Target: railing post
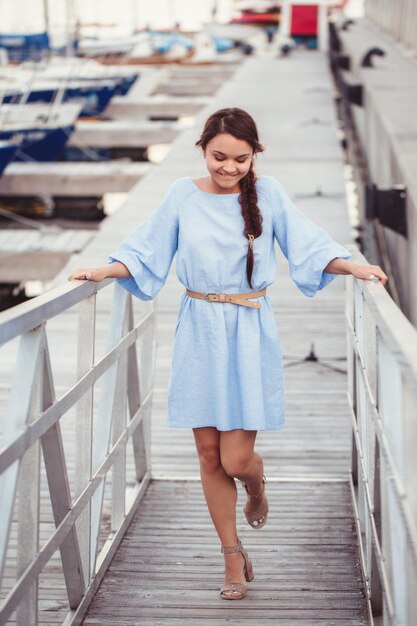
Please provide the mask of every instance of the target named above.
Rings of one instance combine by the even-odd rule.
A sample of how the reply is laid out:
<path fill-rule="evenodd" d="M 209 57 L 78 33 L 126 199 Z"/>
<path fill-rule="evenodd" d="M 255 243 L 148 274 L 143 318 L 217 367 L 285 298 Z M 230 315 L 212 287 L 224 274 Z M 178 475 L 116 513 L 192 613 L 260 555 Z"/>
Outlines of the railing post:
<path fill-rule="evenodd" d="M 409 622 L 407 616 L 407 597 L 406 558 L 407 542 L 404 523 L 401 518 L 398 496 L 394 479 L 404 485 L 405 472 L 404 461 L 404 429 L 402 379 L 398 363 L 383 339 L 379 336 L 378 347 L 378 407 L 387 441 L 387 456 L 389 455 L 391 463 L 385 458 L 381 469 L 384 488 L 382 500 L 382 516 L 383 526 L 382 545 L 384 556 L 389 566 L 389 570 L 392 574 L 391 583 L 395 617 L 399 626 L 407 626 Z"/>
<path fill-rule="evenodd" d="M 39 547 L 40 482 L 40 447 L 38 439 L 26 452 L 20 462 L 18 483 L 17 532 L 17 567 L 16 576 L 19 578 L 38 551 Z M 27 421 L 28 425 L 39 415 L 41 407 L 43 379 L 43 355 L 45 336 L 45 326 L 44 324 L 31 332 L 40 336 L 40 349 L 35 348 L 37 355 L 32 355 L 35 360 L 35 366 L 33 384 L 33 389 Z M 36 579 L 20 602 L 16 610 L 16 626 L 35 626 L 38 622 L 38 579 Z M 26 373 L 22 370 L 20 374 L 23 378 Z"/>
<path fill-rule="evenodd" d="M 94 386 L 91 386 L 78 402 L 76 408 L 75 441 L 75 474 L 74 499 L 77 498 L 91 478 L 92 464 L 93 414 Z M 96 293 L 79 302 L 78 336 L 77 347 L 77 380 L 87 373 L 94 364 L 95 350 Z M 81 558 L 85 582 L 87 586 L 91 577 L 90 538 L 91 506 L 91 500 L 79 517 L 76 523 Z"/>
<path fill-rule="evenodd" d="M 370 597 L 373 618 L 383 615 L 383 597 L 381 580 L 375 550 L 374 548 L 372 552 L 369 577 Z M 375 445 L 374 474 L 373 489 L 373 512 L 375 523 L 375 531 L 381 543 L 382 531 L 381 506 L 381 483 L 380 460 L 380 448 L 378 440 L 376 438 Z"/>
<path fill-rule="evenodd" d="M 121 524 L 125 515 L 126 493 L 126 448 L 124 444 L 120 449 L 112 468 L 112 494 L 111 517 L 111 529 L 116 530 Z M 112 429 L 112 445 L 114 445 L 126 427 L 127 389 L 127 355 L 125 350 L 119 359 L 113 408 Z M 122 334 L 126 334 L 126 311 L 123 320 L 121 320 L 122 328 Z"/>
<path fill-rule="evenodd" d="M 71 495 L 60 422 L 52 425 L 41 438 L 42 449 L 52 508 L 56 527 L 58 527 L 72 508 Z M 71 608 L 77 607 L 85 591 L 85 584 L 75 524 L 60 545 L 60 551 L 69 604 Z M 43 352 L 43 369 L 44 375 L 42 409 L 46 410 L 55 403 L 55 392 L 48 345 L 45 334 L 45 348 Z"/>
<path fill-rule="evenodd" d="M 118 373 L 120 362 L 115 362 L 104 374 L 101 379 L 100 394 L 97 421 L 94 434 L 92 461 L 92 471 L 95 472 L 105 458 L 108 453 L 111 437 L 115 398 L 117 386 Z M 108 352 L 115 346 L 122 336 L 122 331 L 126 314 L 128 294 L 121 286 L 115 282 L 114 286 L 110 324 L 106 346 Z M 96 564 L 98 543 L 105 483 L 105 477 L 92 497 L 91 506 L 90 544 L 91 564 L 93 575 L 96 570 Z"/>
<path fill-rule="evenodd" d="M 405 425 L 404 437 L 405 441 L 405 457 L 406 461 L 405 470 L 405 481 L 407 493 L 409 499 L 411 516 L 413 520 L 417 520 L 417 491 L 413 488 L 413 484 L 417 475 L 417 456 L 416 452 L 417 432 L 417 421 L 416 417 L 417 397 L 417 390 L 416 381 L 413 382 L 406 377 L 403 377 L 403 405 Z M 408 595 L 408 615 L 417 618 L 417 564 L 413 557 L 413 550 L 408 548 L 407 553 Z"/>

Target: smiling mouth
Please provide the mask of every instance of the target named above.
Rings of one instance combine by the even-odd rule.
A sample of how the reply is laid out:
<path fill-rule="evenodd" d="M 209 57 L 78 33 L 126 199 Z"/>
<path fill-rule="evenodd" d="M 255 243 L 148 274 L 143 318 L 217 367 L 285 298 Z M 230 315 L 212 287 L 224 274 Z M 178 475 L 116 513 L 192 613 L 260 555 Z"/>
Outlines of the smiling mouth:
<path fill-rule="evenodd" d="M 237 174 L 226 174 L 218 172 L 220 173 L 218 174 L 225 178 L 234 178 L 239 175 Z"/>

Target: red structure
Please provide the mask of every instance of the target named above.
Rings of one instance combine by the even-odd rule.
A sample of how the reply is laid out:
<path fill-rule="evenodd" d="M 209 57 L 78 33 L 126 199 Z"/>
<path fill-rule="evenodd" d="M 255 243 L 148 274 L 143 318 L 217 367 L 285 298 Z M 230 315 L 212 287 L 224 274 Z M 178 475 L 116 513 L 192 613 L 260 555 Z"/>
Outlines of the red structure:
<path fill-rule="evenodd" d="M 293 5 L 291 13 L 291 23 L 290 32 L 292 36 L 317 36 L 318 32 L 318 5 Z"/>

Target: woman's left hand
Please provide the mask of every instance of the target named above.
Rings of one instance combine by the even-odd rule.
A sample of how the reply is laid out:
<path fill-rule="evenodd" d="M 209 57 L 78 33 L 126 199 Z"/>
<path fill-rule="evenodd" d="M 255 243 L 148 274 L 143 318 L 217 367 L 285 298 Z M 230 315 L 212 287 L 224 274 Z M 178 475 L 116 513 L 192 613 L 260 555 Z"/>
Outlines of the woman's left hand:
<path fill-rule="evenodd" d="M 353 263 L 351 265 L 351 274 L 359 279 L 374 281 L 380 280 L 383 286 L 387 282 L 388 278 L 387 276 L 380 267 L 381 266 Z"/>

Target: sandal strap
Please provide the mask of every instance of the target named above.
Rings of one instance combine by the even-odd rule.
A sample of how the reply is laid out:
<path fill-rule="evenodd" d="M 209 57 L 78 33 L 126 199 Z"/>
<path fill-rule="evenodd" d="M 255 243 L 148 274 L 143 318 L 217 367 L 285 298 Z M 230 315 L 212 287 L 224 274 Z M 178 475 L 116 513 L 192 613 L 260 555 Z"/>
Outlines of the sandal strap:
<path fill-rule="evenodd" d="M 237 540 L 237 544 L 233 546 L 227 547 L 222 545 L 221 548 L 221 553 L 226 554 L 228 554 L 238 552 L 242 552 L 243 548 L 242 544 L 238 536 Z"/>
<path fill-rule="evenodd" d="M 262 490 L 260 494 L 255 495 L 250 493 L 248 489 L 246 484 L 244 482 L 244 487 L 248 495 L 253 498 L 262 498 L 265 491 L 266 478 L 264 474 L 262 480 L 262 481 Z"/>
<path fill-rule="evenodd" d="M 229 583 L 223 586 L 222 585 L 220 592 L 222 593 L 230 591 L 236 591 L 242 593 L 246 592 L 247 588 L 246 586 L 240 583 Z"/>
<path fill-rule="evenodd" d="M 224 554 L 228 554 L 242 551 L 242 546 L 240 545 L 237 545 L 229 547 L 221 546 L 221 552 Z"/>

